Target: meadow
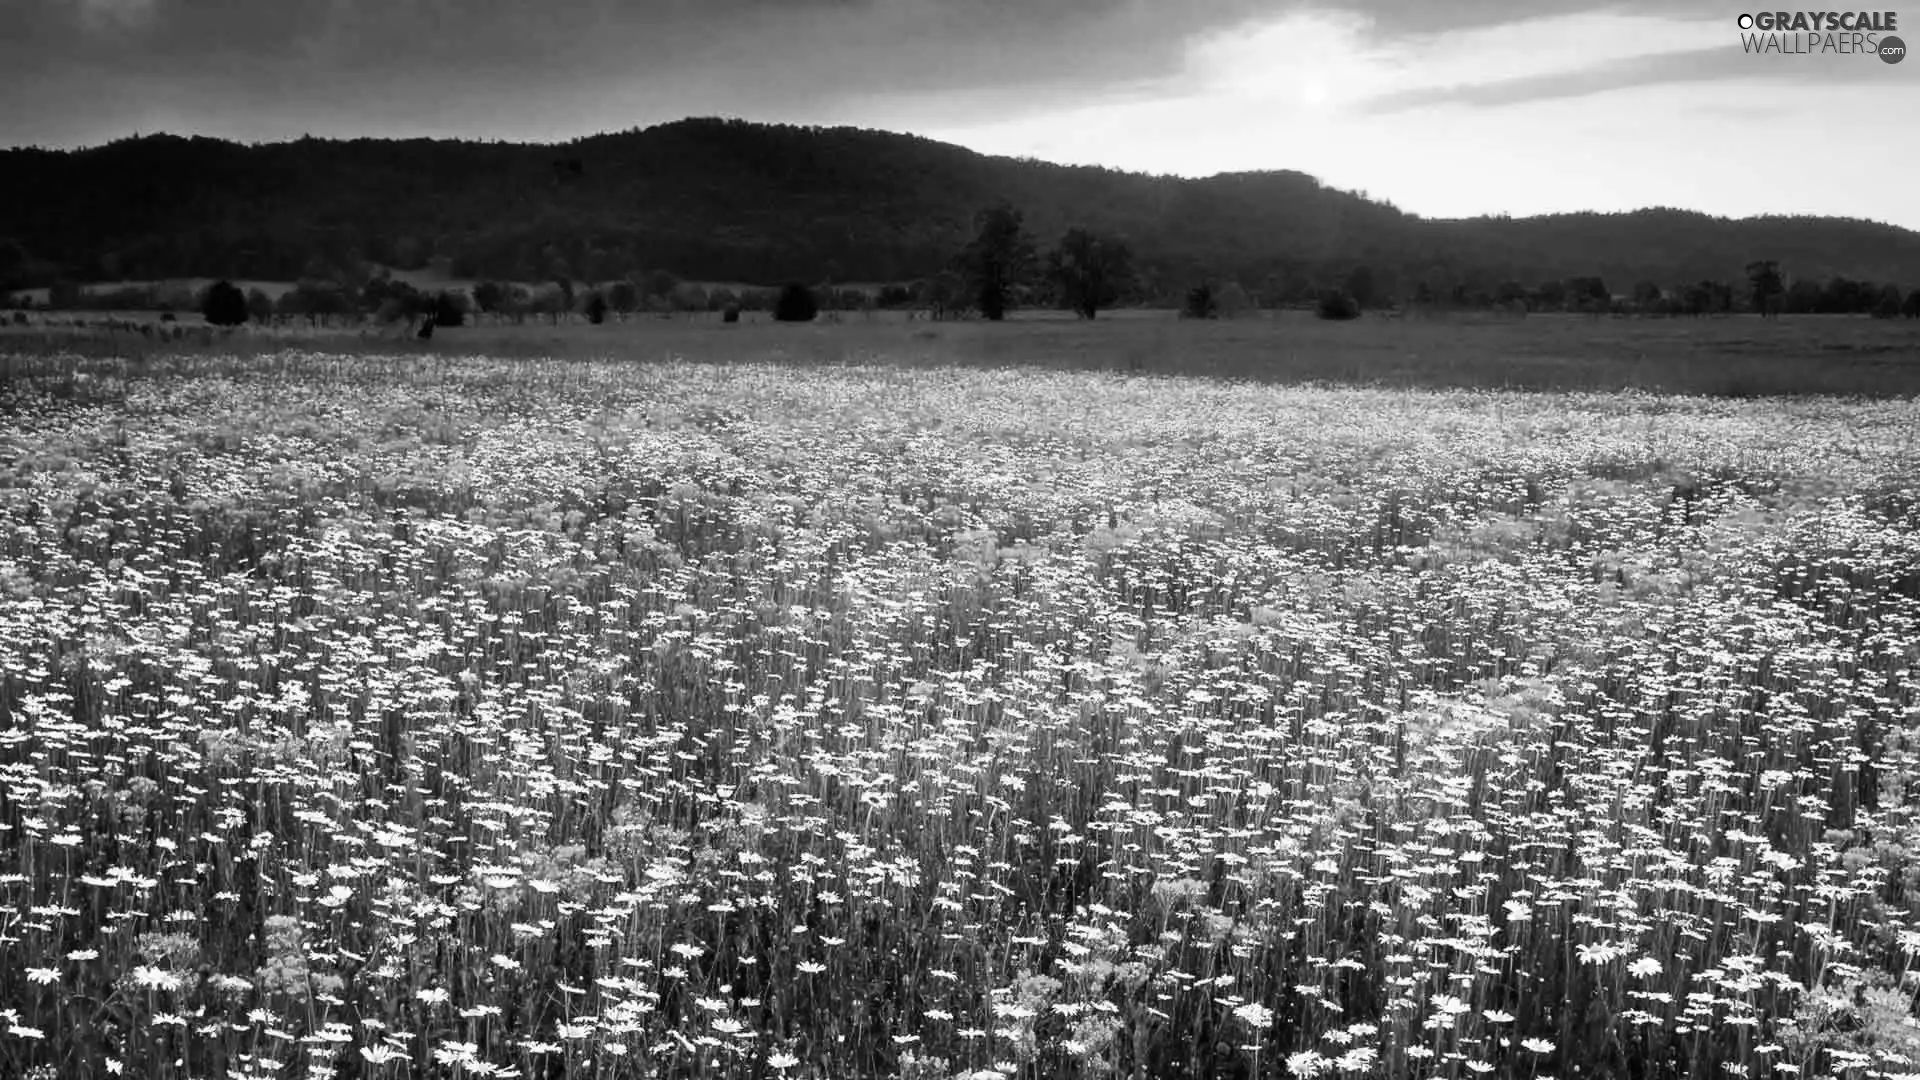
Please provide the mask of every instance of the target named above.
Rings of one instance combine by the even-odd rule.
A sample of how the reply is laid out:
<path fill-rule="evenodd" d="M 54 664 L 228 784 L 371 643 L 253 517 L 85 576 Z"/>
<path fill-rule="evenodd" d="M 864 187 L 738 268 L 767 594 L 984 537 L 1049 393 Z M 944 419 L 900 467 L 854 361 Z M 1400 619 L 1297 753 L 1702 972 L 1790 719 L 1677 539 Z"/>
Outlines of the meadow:
<path fill-rule="evenodd" d="M 524 360 L 683 360 L 694 363 L 875 364 L 898 368 L 1001 367 L 1243 379 L 1269 383 L 1332 383 L 1389 387 L 1601 391 L 1628 390 L 1729 397 L 1796 395 L 1912 396 L 1920 393 L 1920 322 L 1843 316 L 1651 318 L 1547 314 L 1520 318 L 1457 310 L 1329 323 L 1297 310 L 1259 312 L 1235 319 L 1184 321 L 1168 310 L 1125 309 L 1086 322 L 1057 311 L 1019 311 L 1006 323 L 928 321 L 897 311 L 833 313 L 814 324 L 778 324 L 763 312 L 747 312 L 740 324 L 724 325 L 717 315 L 639 316 L 594 326 L 575 316 L 555 323 L 533 318 L 518 323 L 482 316 L 476 325 L 440 328 L 431 342 L 416 342 L 410 323 L 319 326 L 296 320 L 269 327 L 248 324 L 231 331 L 178 324 L 167 340 L 124 328 L 152 322 L 154 314 L 35 313 L 26 326 L 0 325 L 0 355 L 72 354 L 133 360 L 182 354 L 269 356 L 291 349 L 435 356 L 473 354 Z"/>
<path fill-rule="evenodd" d="M 1920 1072 L 1920 736 L 1920 398 L 1701 396 L 1604 386 L 1541 391 L 1173 377 L 1083 344 L 1104 327 L 1026 327 L 1029 364 L 994 327 L 676 327 L 626 359 L 550 357 L 533 327 L 414 344 L 232 337 L 198 348 L 0 337 L 0 788 L 0 1077 L 1004 1077 L 1894 1077 Z M 1776 327 L 1616 329 L 1567 319 L 1507 383 L 1719 347 L 1658 335 L 1760 334 Z M 1165 325 L 1116 338 L 1206 351 L 1273 327 Z M 1455 341 L 1460 329 L 1379 326 L 1370 374 L 1403 370 L 1393 343 Z M 1767 348 L 1727 349 L 1760 369 L 1820 340 L 1788 323 Z M 1857 354 L 1903 356 L 1897 327 L 1860 323 Z M 1457 348 L 1456 380 L 1489 364 Z"/>

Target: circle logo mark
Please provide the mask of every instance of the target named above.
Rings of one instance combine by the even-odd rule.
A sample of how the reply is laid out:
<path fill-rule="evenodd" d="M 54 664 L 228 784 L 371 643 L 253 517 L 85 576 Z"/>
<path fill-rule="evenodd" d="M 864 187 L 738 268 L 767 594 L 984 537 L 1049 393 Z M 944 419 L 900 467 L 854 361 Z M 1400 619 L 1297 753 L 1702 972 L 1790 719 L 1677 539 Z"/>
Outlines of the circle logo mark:
<path fill-rule="evenodd" d="M 1737 23 L 1740 30 L 1751 30 L 1754 26 L 1754 17 L 1750 14 L 1741 14 L 1738 18 Z"/>
<path fill-rule="evenodd" d="M 1906 50 L 1903 41 L 1897 36 L 1887 36 L 1879 39 L 1879 57 L 1885 64 L 1898 64 L 1905 58 Z"/>

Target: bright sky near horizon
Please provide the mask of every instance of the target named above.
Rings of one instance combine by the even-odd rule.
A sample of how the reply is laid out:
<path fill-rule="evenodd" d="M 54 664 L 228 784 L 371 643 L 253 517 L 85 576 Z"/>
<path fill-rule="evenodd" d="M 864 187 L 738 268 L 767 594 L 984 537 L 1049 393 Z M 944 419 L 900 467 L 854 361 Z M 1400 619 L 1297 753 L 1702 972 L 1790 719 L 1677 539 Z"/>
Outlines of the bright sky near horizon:
<path fill-rule="evenodd" d="M 1311 5 L 1240 0 L 690 0 L 248 0 L 0 0 L 0 144 L 72 147 L 155 130 L 264 141 L 302 136 L 425 136 L 552 141 L 698 115 L 906 130 L 988 152 L 1186 175 L 1257 169 L 1297 169 L 1431 217 L 1679 206 L 1718 214 L 1801 213 L 1865 217 L 1920 229 L 1920 201 L 1911 196 L 1920 150 L 1908 119 L 1920 104 L 1920 59 L 1890 65 L 1869 52 L 1747 53 L 1737 19 L 1752 7 L 1704 0 L 1602 4 L 1544 0 L 1522 6 L 1483 0 L 1325 0 Z M 1920 9 L 1895 13 L 1898 37 L 1920 42 Z M 1844 44 L 1788 32 L 1787 49 Z"/>

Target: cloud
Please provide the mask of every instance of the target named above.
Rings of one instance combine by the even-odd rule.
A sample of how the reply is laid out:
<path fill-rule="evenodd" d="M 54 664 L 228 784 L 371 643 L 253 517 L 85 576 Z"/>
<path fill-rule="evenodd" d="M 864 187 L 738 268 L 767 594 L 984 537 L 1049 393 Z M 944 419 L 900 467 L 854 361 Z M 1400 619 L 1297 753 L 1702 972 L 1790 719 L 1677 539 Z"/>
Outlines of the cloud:
<path fill-rule="evenodd" d="M 1737 42 L 1733 44 L 1621 58 L 1566 71 L 1540 73 L 1478 82 L 1408 88 L 1372 98 L 1362 106 L 1368 113 L 1385 114 L 1446 105 L 1494 107 L 1580 98 L 1648 86 L 1739 81 L 1890 85 L 1887 67 L 1858 55 L 1804 56 L 1748 55 Z"/>
<path fill-rule="evenodd" d="M 260 139 L 308 131 L 314 116 L 334 116 L 361 133 L 487 134 L 511 138 L 558 138 L 711 112 L 833 122 L 870 115 L 937 115 L 941 110 L 1031 113 L 1062 99 L 1134 92 L 1180 72 L 1187 38 L 1258 15 L 1263 0 L 1217 0 L 1180 10 L 1146 0 L 650 0 L 247 0 L 9 0 L 9 33 L 0 37 L 0 95 L 11 100 L 31 88 L 58 85 L 79 100 L 45 100 L 35 116 L 0 115 L 0 144 L 61 131 L 64 115 L 153 108 L 132 94 L 151 94 L 187 113 L 224 94 L 228 101 L 206 115 L 213 132 Z M 90 26 L 130 25 L 143 18 L 140 37 L 92 32 Z M 364 116 L 342 111 L 351 100 L 374 103 Z"/>
<path fill-rule="evenodd" d="M 1614 0 L 1596 3 L 1591 0 L 1532 0 L 1520 7 L 1507 0 L 1454 0 L 1445 3 L 1432 0 L 1303 0 L 1299 7 L 1311 11 L 1330 12 L 1365 19 L 1372 33 L 1384 40 L 1474 31 L 1576 16 L 1657 16 L 1670 19 L 1718 19 L 1731 26 L 1737 12 L 1722 0 Z"/>
<path fill-rule="evenodd" d="M 149 23 L 154 16 L 155 0 L 72 0 L 75 17 L 83 30 L 94 33 L 139 29 Z"/>

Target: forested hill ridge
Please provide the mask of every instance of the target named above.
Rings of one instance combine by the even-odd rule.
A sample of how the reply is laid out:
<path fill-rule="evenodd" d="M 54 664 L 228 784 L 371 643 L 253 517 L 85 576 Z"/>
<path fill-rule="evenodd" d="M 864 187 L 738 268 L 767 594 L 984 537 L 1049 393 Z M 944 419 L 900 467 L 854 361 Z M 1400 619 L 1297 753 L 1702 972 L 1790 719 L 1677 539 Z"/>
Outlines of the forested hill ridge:
<path fill-rule="evenodd" d="M 938 272 L 970 236 L 974 212 L 1002 198 L 1020 209 L 1043 247 L 1072 224 L 1125 236 L 1151 280 L 1233 276 L 1253 290 L 1325 278 L 1365 266 L 1388 282 L 1417 279 L 1438 288 L 1595 275 L 1622 291 L 1633 282 L 1740 281 L 1749 262 L 1770 258 L 1794 278 L 1851 278 L 1920 285 L 1920 233 L 1863 220 L 1807 217 L 1722 218 L 1669 209 L 1524 218 L 1424 219 L 1292 171 L 1237 173 L 1190 180 L 990 156 L 916 136 L 845 128 L 804 128 L 712 119 L 689 120 L 551 145 L 419 140 L 302 140 L 254 145 L 155 134 L 75 151 L 0 150 L 0 286 L 204 276 L 273 280 L 328 276 L 353 263 L 415 268 L 439 257 L 462 278 L 607 280 L 642 270 L 665 270 L 684 278 L 736 282 L 904 281 Z"/>

